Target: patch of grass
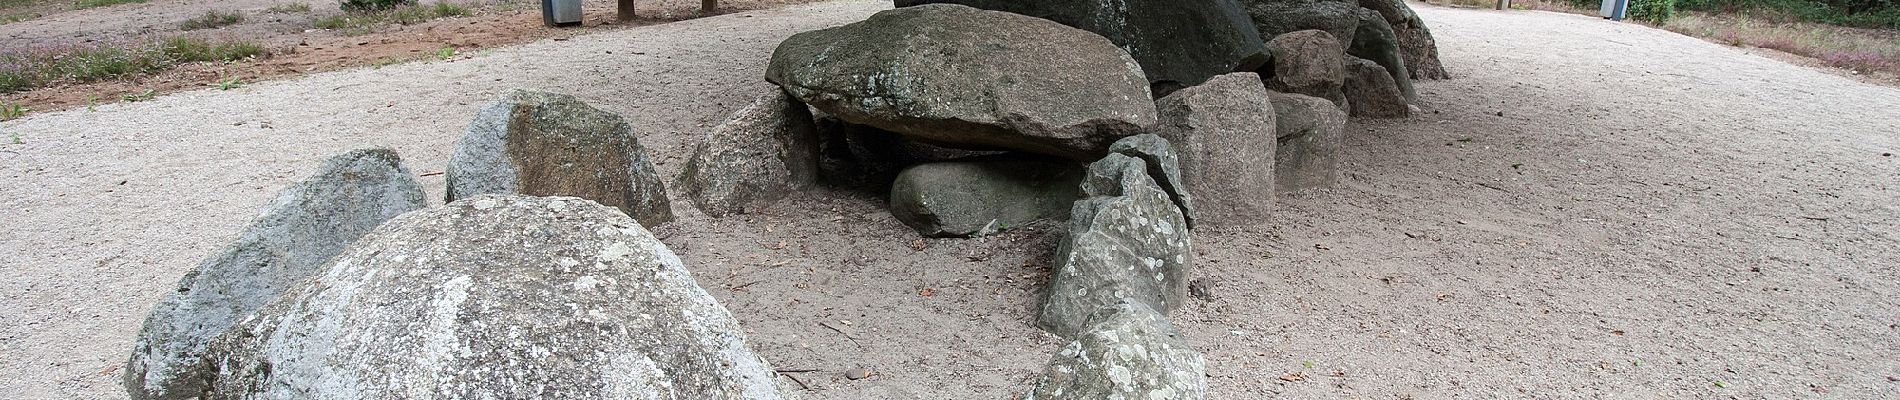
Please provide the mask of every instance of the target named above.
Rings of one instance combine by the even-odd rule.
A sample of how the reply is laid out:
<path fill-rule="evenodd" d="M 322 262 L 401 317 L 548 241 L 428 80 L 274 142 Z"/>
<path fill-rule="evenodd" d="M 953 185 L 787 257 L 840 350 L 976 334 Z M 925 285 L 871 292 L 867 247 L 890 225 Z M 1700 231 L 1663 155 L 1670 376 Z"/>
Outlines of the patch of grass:
<path fill-rule="evenodd" d="M 342 30 L 346 35 L 356 35 L 369 33 L 381 26 L 389 24 L 411 25 L 441 18 L 473 15 L 472 11 L 464 6 L 446 2 L 439 2 L 431 6 L 404 6 L 380 10 L 348 12 L 344 14 L 317 19 L 313 24 L 314 28 Z"/>
<path fill-rule="evenodd" d="M 234 76 L 229 76 L 209 85 L 222 91 L 238 88 L 242 86 L 241 78 Z"/>
<path fill-rule="evenodd" d="M 78 0 L 73 4 L 73 9 L 80 10 L 124 4 L 146 3 L 149 0 Z"/>
<path fill-rule="evenodd" d="M 155 89 L 149 89 L 137 94 L 127 94 L 120 97 L 123 102 L 138 102 L 151 100 L 155 98 L 156 94 Z"/>
<path fill-rule="evenodd" d="M 22 117 L 32 110 L 23 105 L 9 102 L 0 102 L 0 121 L 6 121 L 16 119 Z"/>
<path fill-rule="evenodd" d="M 303 13 L 311 11 L 311 8 L 309 4 L 304 2 L 294 2 L 275 5 L 265 10 L 266 13 L 277 13 L 281 14 L 296 13 Z"/>
<path fill-rule="evenodd" d="M 241 14 L 234 12 L 226 12 L 211 10 L 198 17 L 186 20 L 179 25 L 180 29 L 188 31 L 192 30 L 209 29 L 218 28 L 237 24 L 242 22 L 244 18 Z"/>
<path fill-rule="evenodd" d="M 41 15 L 34 13 L 19 13 L 17 14 L 0 14 L 0 25 L 5 25 L 11 23 L 34 19 L 39 17 Z"/>
<path fill-rule="evenodd" d="M 1750 46 L 1777 50 L 1818 59 L 1829 65 L 1864 73 L 1879 71 L 1900 73 L 1900 33 L 1839 27 L 1824 24 L 1789 22 L 1778 23 L 1744 16 L 1720 16 L 1692 12 L 1686 13 L 1663 25 L 1665 29 L 1735 46 Z"/>
<path fill-rule="evenodd" d="M 215 61 L 234 61 L 269 56 L 268 50 L 254 43 L 239 41 L 214 42 L 201 38 L 179 36 L 155 40 L 106 42 L 32 47 L 0 50 L 0 93 L 9 93 L 34 89 L 61 83 L 85 83 L 158 73 L 186 63 Z"/>
<path fill-rule="evenodd" d="M 436 51 L 435 55 L 438 60 L 448 60 L 452 58 L 455 54 L 455 49 L 451 47 L 444 47 Z"/>

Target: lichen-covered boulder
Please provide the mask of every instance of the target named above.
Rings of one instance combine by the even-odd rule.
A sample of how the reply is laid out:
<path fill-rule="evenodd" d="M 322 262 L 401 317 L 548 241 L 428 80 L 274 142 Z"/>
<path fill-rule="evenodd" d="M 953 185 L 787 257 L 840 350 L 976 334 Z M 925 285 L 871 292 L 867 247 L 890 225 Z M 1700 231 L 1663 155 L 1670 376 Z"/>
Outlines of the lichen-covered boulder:
<path fill-rule="evenodd" d="M 940 145 L 977 149 L 1015 150 L 1086 160 L 1098 158 L 1115 139 L 1144 131 L 1155 123 L 1154 108 L 1147 81 L 1138 64 L 1125 52 L 1101 36 L 1038 18 L 949 4 L 932 4 L 882 11 L 859 23 L 793 35 L 778 46 L 767 70 L 767 79 L 782 86 L 797 99 L 847 122 L 868 125 Z"/>
<path fill-rule="evenodd" d="M 806 106 L 791 99 L 780 90 L 774 88 L 712 131 L 697 145 L 681 176 L 682 188 L 702 212 L 714 217 L 751 212 L 769 205 L 790 193 L 815 183 L 818 173 L 818 138 L 813 119 Z"/>
<path fill-rule="evenodd" d="M 1372 61 L 1350 56 L 1345 66 L 1346 78 L 1344 92 L 1350 105 L 1350 116 L 1373 118 L 1404 118 L 1410 116 L 1410 105 L 1399 87 L 1394 83 L 1388 70 Z"/>
<path fill-rule="evenodd" d="M 615 114 L 592 107 L 571 95 L 516 90 L 480 110 L 451 155 L 446 171 L 448 202 L 483 194 L 522 194 L 538 196 L 570 196 L 583 198 L 618 208 L 647 226 L 670 222 L 674 217 L 663 184 L 646 149 L 640 144 L 631 125 Z"/>
<path fill-rule="evenodd" d="M 1168 194 L 1169 198 L 1179 209 L 1188 227 L 1192 228 L 1195 222 L 1194 199 L 1181 172 L 1180 163 L 1173 146 L 1168 140 L 1153 134 L 1143 134 L 1122 139 L 1111 145 L 1110 152 L 1140 159 L 1146 164 L 1148 173 L 1158 187 Z"/>
<path fill-rule="evenodd" d="M 1203 356 L 1191 348 L 1185 339 L 1161 313 L 1140 303 L 1125 303 L 1098 313 L 1092 318 L 1086 331 L 1064 346 L 1052 360 L 1025 400 L 1097 399 L 1102 400 L 1189 400 L 1205 398 L 1207 388 Z"/>
<path fill-rule="evenodd" d="M 1375 11 L 1382 15 L 1394 30 L 1402 56 L 1408 71 L 1413 79 L 1448 79 L 1449 75 L 1442 66 L 1434 38 L 1425 24 L 1404 0 L 1358 0 L 1361 6 Z"/>
<path fill-rule="evenodd" d="M 217 340 L 206 357 L 217 367 L 208 398 L 386 399 L 433 398 L 488 399 L 560 398 L 713 399 L 785 399 L 773 368 L 747 347 L 743 331 L 729 312 L 696 283 L 679 258 L 638 223 L 618 210 L 579 198 L 482 195 L 398 217 L 368 235 L 330 263 L 316 279 L 305 281 Z"/>
<path fill-rule="evenodd" d="M 890 195 L 892 215 L 927 237 L 979 237 L 1037 220 L 1067 218 L 1070 206 L 1080 197 L 1078 185 L 1082 175 L 1082 165 L 1067 159 L 1020 156 L 996 156 L 966 160 L 920 164 L 904 170 L 894 181 Z"/>
<path fill-rule="evenodd" d="M 1268 46 L 1274 56 L 1270 73 L 1266 78 L 1266 86 L 1273 91 L 1303 94 L 1331 101 L 1342 111 L 1348 109 L 1348 104 L 1343 92 L 1344 72 L 1344 52 L 1338 48 L 1338 42 L 1331 33 L 1317 30 L 1307 30 L 1282 34 L 1269 41 Z"/>
<path fill-rule="evenodd" d="M 1258 75 L 1251 73 L 1235 73 L 1216 77 L 1201 85 L 1183 89 L 1158 100 L 1159 121 L 1155 133 L 1170 142 L 1179 160 L 1181 177 L 1194 197 L 1195 212 L 1189 214 L 1196 223 L 1217 226 L 1237 226 L 1262 223 L 1273 206 L 1274 158 L 1277 138 L 1275 116 L 1271 100 Z"/>
<path fill-rule="evenodd" d="M 1332 187 L 1338 180 L 1338 155 L 1343 137 L 1347 115 L 1324 99 L 1297 94 L 1269 92 L 1276 115 L 1276 132 L 1279 137 L 1275 160 L 1275 187 L 1277 193 L 1290 193 L 1307 189 Z"/>
<path fill-rule="evenodd" d="M 1072 338 L 1085 332 L 1091 315 L 1122 303 L 1140 303 L 1156 310 L 1169 311 L 1182 304 L 1190 271 L 1191 244 L 1189 230 L 1180 209 L 1150 175 L 1148 163 L 1139 158 L 1114 153 L 1091 165 L 1081 186 L 1086 197 L 1074 203 L 1067 236 L 1057 250 L 1055 268 L 1038 315 L 1038 325 L 1061 337 Z"/>
<path fill-rule="evenodd" d="M 1362 8 L 1359 13 L 1361 21 L 1353 41 L 1348 47 L 1348 64 L 1354 57 L 1372 61 L 1387 71 L 1392 81 L 1408 103 L 1416 99 L 1410 74 L 1404 61 L 1392 26 L 1376 11 Z"/>
<path fill-rule="evenodd" d="M 952 3 L 1043 18 L 1104 36 L 1128 52 L 1137 60 L 1149 79 L 1154 96 L 1163 96 L 1180 88 L 1197 85 L 1212 77 L 1236 71 L 1253 71 L 1269 59 L 1263 41 L 1251 19 L 1235 0 L 1131 0 L 1113 1 L 1091 0 L 895 0 L 898 7 L 937 3 Z"/>
<path fill-rule="evenodd" d="M 392 149 L 366 149 L 349 152 L 327 160 L 316 174 L 279 192 L 275 200 L 239 234 L 237 240 L 181 278 L 175 290 L 168 292 L 147 317 L 124 371 L 124 383 L 132 399 L 192 398 L 202 394 L 211 371 L 200 361 L 207 345 L 216 337 L 293 286 L 317 274 L 322 266 L 353 242 L 392 217 L 427 206 L 421 186 Z"/>
<path fill-rule="evenodd" d="M 1305 30 L 1320 30 L 1328 32 L 1336 42 L 1337 50 L 1343 52 L 1354 39 L 1359 21 L 1358 11 L 1361 7 L 1353 0 L 1238 0 L 1253 20 L 1262 37 L 1269 40 L 1280 35 Z"/>

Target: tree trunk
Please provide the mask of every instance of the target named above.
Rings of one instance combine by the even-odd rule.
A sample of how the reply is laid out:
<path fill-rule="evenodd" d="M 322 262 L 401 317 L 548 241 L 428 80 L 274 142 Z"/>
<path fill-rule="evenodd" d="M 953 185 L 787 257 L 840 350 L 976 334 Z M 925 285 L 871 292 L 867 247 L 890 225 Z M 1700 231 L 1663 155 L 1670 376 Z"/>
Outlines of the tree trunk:
<path fill-rule="evenodd" d="M 704 16 L 711 16 L 717 12 L 718 4 L 718 0 L 702 0 L 701 15 Z"/>
<path fill-rule="evenodd" d="M 635 0 L 617 0 L 617 19 L 620 21 L 632 21 L 635 17 Z"/>

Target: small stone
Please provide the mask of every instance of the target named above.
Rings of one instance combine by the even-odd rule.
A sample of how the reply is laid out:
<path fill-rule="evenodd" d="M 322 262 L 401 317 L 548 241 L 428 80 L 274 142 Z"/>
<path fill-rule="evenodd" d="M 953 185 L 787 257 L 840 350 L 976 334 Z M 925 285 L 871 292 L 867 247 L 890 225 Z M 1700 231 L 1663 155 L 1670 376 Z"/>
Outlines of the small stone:
<path fill-rule="evenodd" d="M 845 371 L 845 378 L 852 380 L 861 380 L 869 377 L 873 374 L 868 369 L 862 368 L 853 368 Z"/>

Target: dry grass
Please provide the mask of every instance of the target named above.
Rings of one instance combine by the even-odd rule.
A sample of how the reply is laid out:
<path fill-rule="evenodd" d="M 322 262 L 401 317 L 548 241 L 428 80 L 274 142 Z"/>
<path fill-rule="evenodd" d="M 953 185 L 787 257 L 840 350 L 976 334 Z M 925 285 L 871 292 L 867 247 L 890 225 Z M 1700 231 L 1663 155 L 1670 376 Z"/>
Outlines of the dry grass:
<path fill-rule="evenodd" d="M 342 31 L 345 35 L 358 35 L 374 32 L 377 28 L 391 24 L 410 25 L 441 18 L 473 15 L 473 11 L 464 6 L 444 1 L 430 6 L 412 5 L 380 10 L 346 12 L 345 14 L 317 19 L 312 25 L 319 29 L 333 29 Z"/>
<path fill-rule="evenodd" d="M 180 29 L 188 31 L 192 30 L 209 29 L 218 28 L 237 24 L 243 22 L 243 15 L 235 12 L 227 12 L 212 10 L 198 17 L 186 20 L 179 25 Z"/>
<path fill-rule="evenodd" d="M 200 38 L 180 36 L 161 39 L 110 41 L 65 45 L 33 46 L 15 49 L 0 49 L 0 93 L 10 93 L 65 83 L 83 83 L 154 74 L 187 63 L 213 61 L 231 61 L 267 56 L 270 51 L 252 42 L 214 42 Z"/>
<path fill-rule="evenodd" d="M 1833 66 L 1865 73 L 1880 71 L 1900 74 L 1900 32 L 1881 30 L 1841 27 L 1823 24 L 1792 22 L 1771 22 L 1760 19 L 1737 16 L 1721 16 L 1699 13 L 1687 13 L 1669 22 L 1663 28 L 1688 35 L 1737 46 L 1750 46 L 1776 50 L 1817 59 Z"/>

